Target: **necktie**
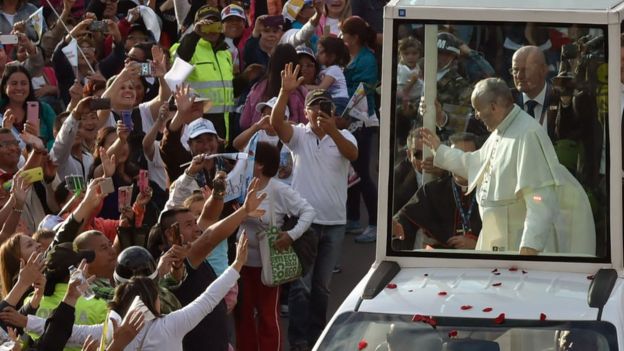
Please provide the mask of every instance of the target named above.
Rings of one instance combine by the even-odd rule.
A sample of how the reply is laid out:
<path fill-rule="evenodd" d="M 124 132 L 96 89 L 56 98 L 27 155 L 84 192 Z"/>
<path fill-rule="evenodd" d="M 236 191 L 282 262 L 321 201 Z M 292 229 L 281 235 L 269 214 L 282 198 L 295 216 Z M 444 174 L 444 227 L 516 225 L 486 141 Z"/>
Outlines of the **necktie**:
<path fill-rule="evenodd" d="M 526 112 L 534 118 L 535 118 L 535 108 L 538 104 L 538 102 L 534 100 L 528 100 L 526 103 Z"/>

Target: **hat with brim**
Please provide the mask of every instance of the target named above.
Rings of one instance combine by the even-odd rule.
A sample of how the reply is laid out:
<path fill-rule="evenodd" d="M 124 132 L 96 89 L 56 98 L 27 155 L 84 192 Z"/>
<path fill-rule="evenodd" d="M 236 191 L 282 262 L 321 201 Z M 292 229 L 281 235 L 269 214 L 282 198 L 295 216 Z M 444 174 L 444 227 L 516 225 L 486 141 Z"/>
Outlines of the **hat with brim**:
<path fill-rule="evenodd" d="M 331 95 L 324 89 L 316 89 L 309 91 L 305 99 L 305 106 L 308 107 L 313 105 L 318 104 L 323 101 L 326 101 L 333 102 Z"/>
<path fill-rule="evenodd" d="M 313 59 L 314 62 L 317 62 L 316 57 L 312 49 L 307 46 L 303 45 L 301 45 L 296 47 L 296 51 L 297 55 L 306 55 Z"/>
<path fill-rule="evenodd" d="M 221 15 L 220 11 L 216 8 L 208 5 L 204 5 L 198 9 L 195 15 L 195 19 L 194 22 L 197 22 L 201 20 L 208 19 L 213 19 L 216 21 L 220 22 L 221 20 Z"/>
<path fill-rule="evenodd" d="M 277 102 L 277 97 L 274 97 L 269 100 L 265 102 L 261 102 L 256 105 L 256 111 L 262 114 L 262 110 L 266 107 L 273 109 Z M 287 105 L 285 108 L 285 115 L 287 119 L 289 116 L 289 110 Z"/>
<path fill-rule="evenodd" d="M 247 25 L 247 18 L 245 14 L 245 12 L 243 8 L 235 4 L 231 4 L 227 6 L 221 11 L 221 20 L 224 21 L 228 18 L 234 17 L 243 19 Z"/>
<path fill-rule="evenodd" d="M 204 118 L 199 118 L 188 125 L 189 131 L 189 139 L 193 139 L 203 134 L 212 134 L 217 135 L 217 133 L 213 123 L 209 120 Z"/>
<path fill-rule="evenodd" d="M 262 24 L 266 27 L 273 28 L 283 28 L 284 22 L 284 17 L 281 15 L 277 15 L 273 16 L 268 16 L 262 20 Z"/>

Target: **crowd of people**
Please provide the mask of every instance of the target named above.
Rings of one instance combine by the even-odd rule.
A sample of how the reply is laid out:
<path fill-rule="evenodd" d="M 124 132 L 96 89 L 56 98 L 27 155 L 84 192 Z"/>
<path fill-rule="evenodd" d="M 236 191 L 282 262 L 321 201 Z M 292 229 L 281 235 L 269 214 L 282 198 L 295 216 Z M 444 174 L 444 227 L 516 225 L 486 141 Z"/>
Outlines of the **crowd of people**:
<path fill-rule="evenodd" d="M 338 260 L 346 231 L 356 234 L 356 242 L 376 242 L 377 192 L 370 168 L 377 158 L 372 148 L 377 129 L 342 118 L 358 86 L 363 86 L 370 115 L 378 112 L 379 57 L 381 42 L 381 19 L 384 1 L 314 0 L 226 1 L 34 0 L 8 0 L 0 2 L 0 111 L 2 115 L 0 137 L 0 281 L 2 287 L 1 340 L 8 350 L 283 350 L 286 337 L 292 350 L 310 350 L 326 324 L 331 275 L 340 270 Z M 298 239 L 312 235 L 316 237 L 306 269 L 286 286 L 266 283 L 267 256 L 264 248 L 280 253 L 292 251 Z M 360 219 L 360 197 L 368 210 L 368 223 Z M 233 175 L 242 164 L 247 173 L 239 183 Z M 280 314 L 288 318 L 288 333 L 280 330 Z"/>

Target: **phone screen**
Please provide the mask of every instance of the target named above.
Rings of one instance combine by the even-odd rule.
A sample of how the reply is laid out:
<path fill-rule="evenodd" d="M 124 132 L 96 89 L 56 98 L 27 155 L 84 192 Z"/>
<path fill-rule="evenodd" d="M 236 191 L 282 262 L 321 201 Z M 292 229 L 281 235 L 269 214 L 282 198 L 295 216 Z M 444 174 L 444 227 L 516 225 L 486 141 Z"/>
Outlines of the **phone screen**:
<path fill-rule="evenodd" d="M 332 103 L 328 101 L 321 101 L 320 104 L 320 110 L 326 114 L 331 117 L 332 115 Z"/>
<path fill-rule="evenodd" d="M 134 125 L 133 123 L 132 116 L 132 112 L 130 111 L 123 111 L 122 114 L 122 121 L 125 126 L 130 130 L 133 130 Z"/>

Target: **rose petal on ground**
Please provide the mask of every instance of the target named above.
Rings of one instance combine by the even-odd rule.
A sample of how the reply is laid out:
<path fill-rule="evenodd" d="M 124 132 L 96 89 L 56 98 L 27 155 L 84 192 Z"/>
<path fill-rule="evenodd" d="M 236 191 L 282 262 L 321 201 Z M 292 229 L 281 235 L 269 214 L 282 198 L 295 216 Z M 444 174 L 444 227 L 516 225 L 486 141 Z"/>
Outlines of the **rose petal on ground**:
<path fill-rule="evenodd" d="M 397 285 L 393 283 L 389 283 L 387 286 L 388 289 L 396 289 L 397 287 Z"/>
<path fill-rule="evenodd" d="M 445 291 L 442 291 L 438 292 L 438 295 L 441 296 L 446 296 L 447 294 L 447 292 Z"/>
<path fill-rule="evenodd" d="M 461 310 L 469 310 L 473 308 L 473 306 L 469 305 L 463 305 L 459 308 L 461 308 Z"/>
<path fill-rule="evenodd" d="M 524 270 L 522 270 L 522 274 L 527 274 L 528 272 Z"/>
<path fill-rule="evenodd" d="M 419 321 L 423 321 L 426 317 L 423 317 L 425 316 L 419 314 L 415 314 L 412 318 L 412 321 L 415 322 Z"/>
<path fill-rule="evenodd" d="M 367 341 L 365 339 L 361 339 L 363 340 L 359 341 L 358 346 L 358 350 L 362 350 L 365 349 L 368 345 Z"/>
<path fill-rule="evenodd" d="M 545 321 L 547 318 L 546 314 L 542 313 L 540 313 L 540 321 Z"/>
<path fill-rule="evenodd" d="M 488 313 L 486 312 L 491 312 L 493 309 L 491 307 L 487 307 L 482 310 L 482 311 Z"/>
<path fill-rule="evenodd" d="M 500 282 L 495 282 L 497 283 L 493 283 L 492 286 L 497 287 L 502 285 L 502 283 Z"/>
<path fill-rule="evenodd" d="M 494 269 L 490 272 L 494 273 L 498 272 L 498 269 L 496 268 Z"/>
<path fill-rule="evenodd" d="M 448 335 L 450 339 L 451 338 L 456 337 L 458 334 L 457 330 L 453 330 L 449 331 Z"/>
<path fill-rule="evenodd" d="M 594 279 L 594 275 L 590 275 L 588 276 L 587 277 L 588 280 L 593 280 Z"/>
<path fill-rule="evenodd" d="M 511 273 L 512 272 L 518 271 L 518 268 L 516 267 L 511 267 L 508 269 Z"/>

